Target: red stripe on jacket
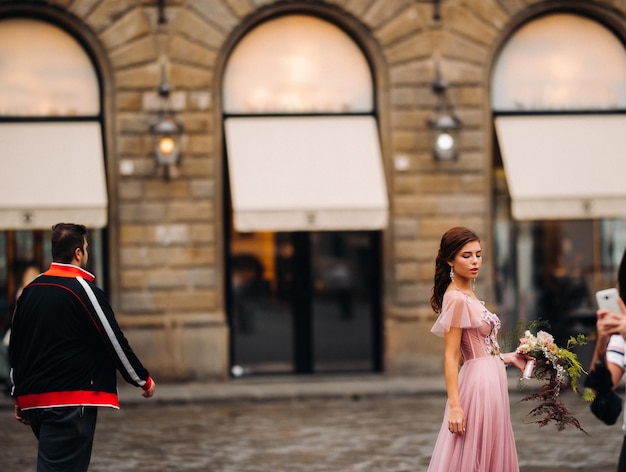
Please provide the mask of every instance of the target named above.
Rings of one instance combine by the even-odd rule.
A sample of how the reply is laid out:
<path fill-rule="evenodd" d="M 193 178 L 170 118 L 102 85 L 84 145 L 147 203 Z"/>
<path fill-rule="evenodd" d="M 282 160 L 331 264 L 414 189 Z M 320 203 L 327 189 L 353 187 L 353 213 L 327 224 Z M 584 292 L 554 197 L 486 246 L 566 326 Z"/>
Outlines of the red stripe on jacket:
<path fill-rule="evenodd" d="M 104 406 L 108 407 L 119 408 L 118 394 L 94 391 L 79 391 L 52 392 L 35 394 L 30 394 L 19 396 L 16 400 L 16 404 L 23 410 L 35 408 L 57 407 L 68 406 Z"/>

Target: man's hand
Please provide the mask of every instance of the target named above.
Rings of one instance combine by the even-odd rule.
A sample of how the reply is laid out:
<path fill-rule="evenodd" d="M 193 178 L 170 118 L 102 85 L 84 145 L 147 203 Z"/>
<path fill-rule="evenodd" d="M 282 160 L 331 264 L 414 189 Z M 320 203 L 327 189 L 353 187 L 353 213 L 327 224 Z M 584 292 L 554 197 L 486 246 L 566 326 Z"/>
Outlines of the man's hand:
<path fill-rule="evenodd" d="M 30 424 L 28 420 L 24 415 L 21 409 L 18 405 L 15 405 L 14 408 L 15 415 L 15 419 L 22 423 L 23 424 L 28 425 Z"/>
<path fill-rule="evenodd" d="M 149 398 L 153 396 L 155 391 L 155 385 L 156 385 L 154 380 L 150 378 L 150 383 L 148 388 L 143 390 L 142 396 L 146 398 Z"/>

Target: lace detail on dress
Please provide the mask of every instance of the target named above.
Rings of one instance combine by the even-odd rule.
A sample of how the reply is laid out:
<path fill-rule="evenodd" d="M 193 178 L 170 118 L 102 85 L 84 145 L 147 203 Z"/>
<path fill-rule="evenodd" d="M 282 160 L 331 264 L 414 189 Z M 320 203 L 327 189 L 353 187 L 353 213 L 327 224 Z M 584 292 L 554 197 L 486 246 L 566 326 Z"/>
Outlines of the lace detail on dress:
<path fill-rule="evenodd" d="M 497 339 L 497 333 L 501 326 L 501 323 L 497 315 L 488 311 L 485 308 L 481 314 L 481 319 L 486 323 L 490 325 L 491 327 L 490 333 L 484 336 L 485 345 L 486 352 L 492 355 L 497 356 L 501 356 L 500 348 Z"/>

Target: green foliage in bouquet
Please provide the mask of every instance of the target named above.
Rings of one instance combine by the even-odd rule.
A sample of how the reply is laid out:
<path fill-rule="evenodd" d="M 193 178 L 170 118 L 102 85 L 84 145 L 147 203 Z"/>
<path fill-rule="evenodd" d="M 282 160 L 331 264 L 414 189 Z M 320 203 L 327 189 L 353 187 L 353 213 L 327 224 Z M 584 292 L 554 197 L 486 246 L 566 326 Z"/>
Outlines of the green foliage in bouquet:
<path fill-rule="evenodd" d="M 586 434 L 578 419 L 573 416 L 565 404 L 561 401 L 560 394 L 563 388 L 569 385 L 574 392 L 586 401 L 593 401 L 593 392 L 587 388 L 580 390 L 580 382 L 582 375 L 586 373 L 576 354 L 570 350 L 588 343 L 588 338 L 582 334 L 570 337 L 565 348 L 559 347 L 554 341 L 553 337 L 547 331 L 537 330 L 537 327 L 545 325 L 544 321 L 538 320 L 531 323 L 519 339 L 516 352 L 532 357 L 536 362 L 533 372 L 534 377 L 543 383 L 538 391 L 531 393 L 522 399 L 522 401 L 538 401 L 539 405 L 534 408 L 528 413 L 529 417 L 536 418 L 533 422 L 542 427 L 554 422 L 559 431 L 564 430 L 570 424 Z"/>

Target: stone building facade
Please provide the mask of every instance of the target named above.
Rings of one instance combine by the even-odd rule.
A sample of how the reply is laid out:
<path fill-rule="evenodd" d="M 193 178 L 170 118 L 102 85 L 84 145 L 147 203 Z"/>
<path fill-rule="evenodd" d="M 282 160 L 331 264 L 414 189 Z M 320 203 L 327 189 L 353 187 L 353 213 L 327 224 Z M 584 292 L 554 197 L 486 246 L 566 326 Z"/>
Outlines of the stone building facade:
<path fill-rule="evenodd" d="M 524 23 L 555 11 L 579 14 L 604 24 L 623 42 L 626 37 L 626 2 L 615 0 L 580 1 L 546 0 L 320 0 L 316 1 L 248 0 L 73 0 L 21 1 L 1 0 L 0 27 L 6 18 L 25 17 L 48 21 L 72 34 L 91 56 L 100 79 L 108 202 L 105 269 L 110 296 L 124 331 L 157 379 L 185 379 L 228 378 L 231 366 L 231 337 L 226 297 L 225 229 L 228 207 L 225 201 L 225 147 L 222 94 L 225 68 L 236 45 L 254 27 L 270 19 L 289 14 L 313 15 L 340 27 L 359 45 L 372 69 L 379 138 L 389 203 L 388 224 L 381 232 L 380 341 L 383 373 L 413 376 L 431 365 L 423 361 L 441 353 L 441 342 L 428 332 L 434 316 L 429 305 L 435 256 L 442 233 L 452 225 L 468 225 L 481 234 L 486 254 L 494 253 L 497 245 L 495 198 L 498 182 L 493 168 L 496 150 L 491 99 L 492 73 L 497 57 L 511 35 Z M 173 178 L 167 182 L 155 171 L 154 138 L 148 129 L 161 104 L 158 89 L 164 71 L 171 87 L 170 104 L 185 125 L 180 141 L 182 158 Z M 438 102 L 431 86 L 438 72 L 448 83 L 448 97 L 462 123 L 458 160 L 442 161 L 433 160 L 428 119 Z M 499 309 L 495 288 L 496 262 L 487 255 L 477 292 L 494 308 Z M 0 157 L 3 166 L 9 165 L 9 155 Z"/>

